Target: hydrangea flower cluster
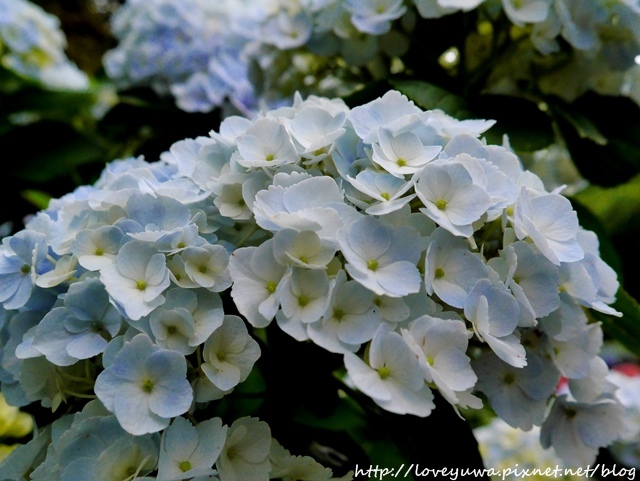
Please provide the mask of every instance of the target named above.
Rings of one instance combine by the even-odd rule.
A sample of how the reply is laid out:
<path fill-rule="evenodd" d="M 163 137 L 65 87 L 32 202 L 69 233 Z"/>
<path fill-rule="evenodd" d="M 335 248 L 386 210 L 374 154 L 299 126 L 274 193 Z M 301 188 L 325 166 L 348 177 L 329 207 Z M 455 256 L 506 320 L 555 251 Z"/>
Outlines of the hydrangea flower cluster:
<path fill-rule="evenodd" d="M 231 14 L 238 9 L 238 2 L 229 1 L 211 2 L 204 0 L 175 1 L 167 0 L 130 0 L 113 14 L 111 25 L 113 33 L 119 40 L 119 45 L 104 56 L 104 63 L 107 74 L 121 87 L 150 85 L 162 96 L 170 93 L 175 97 L 177 105 L 185 111 L 208 111 L 228 100 L 243 114 L 257 110 L 256 98 L 248 81 L 247 63 L 240 53 L 246 40 L 230 28 Z"/>
<path fill-rule="evenodd" d="M 0 62 L 2 66 L 23 77 L 41 84 L 47 88 L 79 90 L 86 89 L 89 83 L 87 76 L 68 59 L 64 51 L 66 39 L 60 27 L 58 18 L 46 12 L 40 7 L 26 0 L 4 0 L 0 6 Z"/>
<path fill-rule="evenodd" d="M 358 2 L 333 1 L 329 2 L 244 0 L 240 9 L 237 2 L 229 1 L 212 3 L 201 0 L 178 2 L 174 0 L 155 0 L 151 2 L 130 0 L 117 10 L 112 20 L 112 30 L 120 44 L 105 55 L 106 73 L 121 86 L 150 85 L 160 94 L 172 93 L 181 109 L 188 111 L 209 111 L 228 102 L 241 112 L 254 114 L 261 107 L 290 102 L 294 90 L 315 88 L 319 91 L 336 94 L 347 91 L 341 85 L 344 81 L 327 75 L 328 57 L 339 56 L 353 65 L 362 65 L 373 58 L 382 47 L 390 52 L 401 53 L 408 47 L 408 40 L 399 33 L 384 41 L 379 36 L 390 31 L 391 22 L 407 12 L 401 1 L 385 2 L 365 6 Z M 323 77 L 313 81 L 315 74 Z M 276 78 L 279 86 L 272 85 Z"/>
<path fill-rule="evenodd" d="M 492 2 L 481 0 L 431 0 L 358 2 L 354 0 L 333 0 L 318 2 L 306 0 L 244 0 L 240 9 L 235 2 L 219 2 L 159 0 L 148 2 L 129 0 L 114 16 L 113 31 L 121 43 L 104 58 L 108 74 L 123 86 L 151 85 L 160 93 L 172 92 L 179 107 L 187 111 L 209 111 L 228 100 L 243 113 L 253 113 L 266 106 L 273 108 L 290 102 L 295 91 L 334 96 L 353 91 L 363 80 L 388 76 L 392 59 L 402 59 L 419 33 L 415 31 L 416 18 L 435 19 L 458 12 L 478 11 L 480 33 L 474 33 L 464 61 L 470 69 L 483 63 L 483 48 L 492 42 L 493 25 L 505 20 L 512 28 L 513 48 L 498 60 L 487 81 L 486 89 L 496 93 L 519 94 L 523 83 L 536 83 L 541 91 L 571 100 L 590 89 L 606 94 L 627 95 L 640 103 L 640 68 L 634 60 L 640 51 L 640 9 L 630 1 L 527 0 Z M 566 44 L 573 51 L 568 62 L 560 53 Z"/>
<path fill-rule="evenodd" d="M 583 1 L 569 0 L 538 1 L 534 0 L 520 1 L 502 0 L 503 10 L 518 30 L 516 35 L 526 38 L 528 42 L 520 42 L 493 73 L 487 81 L 490 92 L 513 94 L 519 91 L 518 85 L 535 83 L 543 93 L 557 96 L 568 101 L 573 101 L 585 92 L 592 90 L 605 95 L 625 95 L 640 105 L 640 8 L 637 3 L 624 0 L 609 2 L 598 0 Z M 519 69 L 533 65 L 540 68 L 537 78 Z M 568 59 L 563 59 L 563 53 L 566 49 L 572 51 Z M 447 2 L 438 0 L 439 5 Z M 511 68 L 511 75 L 505 74 Z"/>
<path fill-rule="evenodd" d="M 504 476 L 504 480 L 515 481 L 523 477 L 512 472 L 514 469 L 527 470 L 532 473 L 538 468 L 542 472 L 549 467 L 551 473 L 559 467 L 562 478 L 568 481 L 589 481 L 595 478 L 582 475 L 571 475 L 564 471 L 565 467 L 569 469 L 555 453 L 550 449 L 543 449 L 539 442 L 540 429 L 536 427 L 526 432 L 510 426 L 500 418 L 494 418 L 492 421 L 475 429 L 474 434 L 477 440 L 485 465 L 491 467 Z M 534 475 L 526 476 L 533 481 L 543 481 L 550 476 Z M 502 479 L 502 476 L 492 476 L 492 480 Z"/>
<path fill-rule="evenodd" d="M 500 472 L 511 473 L 504 478 L 514 480 L 523 478 L 512 472 L 515 466 L 522 470 L 528 469 L 532 471 L 536 469 L 543 471 L 547 468 L 554 470 L 558 467 L 565 470 L 563 479 L 599 479 L 597 465 L 593 469 L 594 478 L 575 475 L 569 475 L 571 467 L 565 463 L 549 448 L 543 449 L 540 443 L 540 428 L 536 426 L 529 431 L 525 431 L 512 427 L 500 418 L 495 418 L 473 430 L 486 466 L 490 466 Z M 615 362 L 606 378 L 617 387 L 615 394 L 625 411 L 623 431 L 619 439 L 609 447 L 609 453 L 624 466 L 635 468 L 640 467 L 640 367 L 634 362 Z M 547 479 L 549 476 L 535 476 L 531 479 Z M 561 391 L 565 390 L 565 381 L 561 380 Z"/>
<path fill-rule="evenodd" d="M 388 412 L 425 417 L 433 412 L 435 389 L 455 408 L 481 409 L 484 399 L 509 425 L 526 430 L 541 426 L 541 442 L 568 463 L 584 465 L 621 433 L 623 411 L 599 353 L 604 337 L 599 323 L 589 321 L 588 308 L 619 316 L 611 306 L 619 284 L 614 271 L 600 258 L 596 234 L 581 228 L 569 201 L 557 191 L 547 192 L 539 177 L 525 170 L 508 146 L 488 145 L 480 136 L 495 123 L 490 120 L 457 120 L 438 110 L 423 111 L 396 90 L 352 110 L 341 100 L 297 95 L 291 106 L 263 112 L 252 119 L 230 116 L 208 136 L 178 141 L 154 163 L 136 157 L 109 164 L 95 185 L 82 187 L 55 201 L 28 222 L 25 229 L 4 240 L 0 253 L 0 301 L 4 309 L 0 355 L 2 393 L 16 407 L 35 402 L 54 409 L 71 398 L 98 397 L 80 413 L 63 417 L 51 432 L 52 444 L 32 480 L 111 471 L 114 460 L 128 459 L 116 468 L 159 479 L 210 478 L 214 463 L 221 481 L 269 479 L 267 474 L 309 465 L 321 480 L 332 475 L 317 464 L 299 463 L 271 438 L 268 425 L 254 418 L 235 419 L 229 426 L 212 417 L 210 429 L 189 424 L 190 415 L 231 393 L 253 370 L 262 352 L 252 333 L 273 323 L 295 340 L 313 343 L 344 358 L 343 380 Z M 237 312 L 224 312 L 223 298 L 234 301 Z M 567 382 L 563 391 L 556 390 L 562 376 Z"/>

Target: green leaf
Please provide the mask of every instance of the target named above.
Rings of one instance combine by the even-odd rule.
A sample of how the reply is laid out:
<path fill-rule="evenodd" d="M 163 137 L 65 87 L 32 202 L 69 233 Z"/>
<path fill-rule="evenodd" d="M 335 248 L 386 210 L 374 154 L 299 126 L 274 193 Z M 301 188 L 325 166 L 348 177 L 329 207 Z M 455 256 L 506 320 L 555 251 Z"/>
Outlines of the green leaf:
<path fill-rule="evenodd" d="M 91 139 L 79 133 L 65 123 L 50 121 L 44 121 L 28 125 L 14 130 L 3 138 L 3 142 L 6 152 L 12 152 L 5 157 L 7 161 L 5 166 L 12 175 L 27 181 L 41 183 L 75 174 L 77 167 L 87 164 L 105 161 L 105 151 Z"/>
<path fill-rule="evenodd" d="M 530 153 L 546 148 L 556 140 L 555 134 L 553 130 L 551 117 L 534 102 L 528 99 L 502 95 L 487 95 L 479 96 L 472 104 L 475 113 L 478 118 L 486 118 L 496 120 L 496 124 L 488 131 L 484 135 L 489 143 L 501 145 L 503 141 L 503 136 L 507 134 L 511 147 L 518 153 Z"/>
<path fill-rule="evenodd" d="M 36 86 L 35 82 L 30 81 L 19 76 L 15 73 L 0 64 L 0 94 L 5 95 L 11 95 L 25 88 Z"/>
<path fill-rule="evenodd" d="M 0 137 L 1 137 L 9 132 L 15 128 L 15 126 L 6 120 L 4 117 L 0 117 Z"/>
<path fill-rule="evenodd" d="M 298 410 L 293 418 L 294 421 L 307 426 L 335 431 L 348 431 L 353 432 L 366 427 L 367 423 L 365 414 L 360 405 L 351 398 L 341 397 L 339 402 L 335 410 L 331 415 L 324 417 L 317 416 L 303 406 Z"/>
<path fill-rule="evenodd" d="M 264 378 L 260 370 L 253 368 L 249 374 L 246 380 L 241 383 L 235 388 L 234 392 L 238 394 L 255 395 L 263 394 L 266 390 L 266 386 Z"/>
<path fill-rule="evenodd" d="M 38 119 L 48 119 L 71 123 L 74 117 L 80 114 L 90 115 L 90 108 L 96 103 L 96 93 L 89 91 L 54 91 L 32 88 L 23 90 L 11 96 L 5 104 L 5 108 L 14 113 L 29 114 Z"/>
<path fill-rule="evenodd" d="M 604 187 L 592 185 L 575 194 L 574 198 L 587 208 L 595 215 L 611 235 L 640 227 L 640 173 L 627 182 L 613 187 Z"/>
<path fill-rule="evenodd" d="M 385 80 L 377 80 L 368 83 L 361 88 L 343 98 L 346 104 L 351 108 L 359 106 L 374 100 L 379 97 L 380 97 L 393 88 L 394 87 Z"/>
<path fill-rule="evenodd" d="M 603 331 L 626 347 L 630 352 L 637 356 L 640 356 L 640 306 L 636 300 L 621 287 L 618 291 L 616 296 L 618 300 L 611 306 L 624 315 L 620 317 L 611 316 L 597 311 L 592 311 L 593 316 L 598 320 L 602 322 Z"/>
<path fill-rule="evenodd" d="M 428 82 L 412 80 L 395 80 L 391 79 L 391 85 L 405 95 L 417 105 L 425 110 L 439 109 L 452 116 L 458 119 L 467 119 L 475 117 L 471 113 L 466 101 L 461 97 Z"/>
<path fill-rule="evenodd" d="M 414 481 L 413 475 L 408 472 L 412 465 L 408 461 L 405 455 L 399 448 L 399 446 L 390 439 L 387 438 L 377 441 L 372 445 L 368 451 L 369 456 L 372 461 L 372 470 L 369 476 L 371 478 L 379 479 L 383 481 L 389 481 L 400 478 L 405 481 Z M 380 469 L 375 474 L 373 470 L 377 469 L 376 468 Z"/>
<path fill-rule="evenodd" d="M 640 107 L 630 99 L 619 96 L 605 96 L 592 93 L 588 93 L 569 105 L 556 100 L 548 100 L 550 111 L 554 116 L 559 132 L 580 174 L 592 184 L 604 186 L 614 186 L 625 182 L 640 172 Z"/>
<path fill-rule="evenodd" d="M 39 210 L 43 210 L 47 208 L 51 199 L 51 195 L 45 192 L 38 190 L 33 189 L 29 189 L 22 192 L 22 197 L 33 205 Z"/>
<path fill-rule="evenodd" d="M 556 113 L 565 119 L 575 130 L 578 135 L 581 139 L 588 139 L 601 146 L 607 145 L 608 140 L 599 130 L 596 126 L 589 118 L 577 111 L 571 110 L 562 106 L 561 104 L 554 104 L 553 109 Z"/>

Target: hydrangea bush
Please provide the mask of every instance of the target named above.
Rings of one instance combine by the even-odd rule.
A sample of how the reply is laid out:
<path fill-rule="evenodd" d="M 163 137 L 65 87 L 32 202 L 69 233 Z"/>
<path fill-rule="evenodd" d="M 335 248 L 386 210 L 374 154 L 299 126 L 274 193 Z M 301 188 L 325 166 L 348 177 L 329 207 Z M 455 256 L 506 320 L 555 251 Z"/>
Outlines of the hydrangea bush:
<path fill-rule="evenodd" d="M 333 96 L 344 94 L 371 80 L 399 73 L 416 78 L 451 79 L 452 84 L 460 81 L 468 88 L 527 98 L 550 94 L 571 102 L 590 89 L 606 95 L 625 95 L 640 103 L 640 68 L 635 60 L 640 51 L 640 8 L 633 1 L 529 0 L 378 0 L 366 3 L 355 0 L 285 0 L 279 1 L 243 0 L 241 8 L 233 1 L 222 2 L 157 0 L 150 2 L 130 0 L 114 15 L 112 25 L 120 44 L 104 58 L 108 74 L 122 86 L 151 85 L 161 94 L 173 93 L 179 107 L 188 111 L 208 111 L 228 100 L 243 112 L 253 112 L 265 104 L 273 107 L 289 101 L 295 91 Z M 445 24 L 450 21 L 459 38 L 452 38 Z"/>
<path fill-rule="evenodd" d="M 0 478 L 23 480 L 173 479 L 266 480 L 270 478 L 327 480 L 334 474 L 311 457 L 295 456 L 272 435 L 270 425 L 253 415 L 231 418 L 216 414 L 224 399 L 257 374 L 269 342 L 264 330 L 276 328 L 308 349 L 312 344 L 343 359 L 335 373 L 347 395 L 364 396 L 380 409 L 397 415 L 432 416 L 436 391 L 460 413 L 489 406 L 509 425 L 526 430 L 540 427 L 540 443 L 570 465 L 587 465 L 623 431 L 623 409 L 600 353 L 604 334 L 589 312 L 621 315 L 611 307 L 618 289 L 617 275 L 600 257 L 597 235 L 581 227 L 569 200 L 557 189 L 549 193 L 536 175 L 524 169 L 508 144 L 490 145 L 483 136 L 494 120 L 458 120 L 439 110 L 424 111 L 395 90 L 353 109 L 338 99 L 297 95 L 291 105 L 262 112 L 251 119 L 231 115 L 210 135 L 178 141 L 155 162 L 133 157 L 109 163 L 96 182 L 57 199 L 27 222 L 26 228 L 4 239 L 0 256 L 0 301 L 3 307 L 0 379 L 3 395 L 16 407 L 36 402 L 56 412 L 73 407 L 0 466 Z"/>
<path fill-rule="evenodd" d="M 0 64 L 13 73 L 51 89 L 83 90 L 89 86 L 88 76 L 69 60 L 65 54 L 66 38 L 60 27 L 58 18 L 46 12 L 40 7 L 26 0 L 4 0 L 0 6 Z"/>

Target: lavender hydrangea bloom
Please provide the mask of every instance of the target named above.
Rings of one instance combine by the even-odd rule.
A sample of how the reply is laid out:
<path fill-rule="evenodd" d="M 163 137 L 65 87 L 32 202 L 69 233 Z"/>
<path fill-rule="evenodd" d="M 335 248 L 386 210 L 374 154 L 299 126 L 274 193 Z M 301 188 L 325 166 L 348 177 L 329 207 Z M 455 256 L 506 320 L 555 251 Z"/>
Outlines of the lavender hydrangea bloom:
<path fill-rule="evenodd" d="M 244 42 L 240 37 L 236 37 L 229 27 L 230 6 L 225 2 L 210 2 L 199 0 L 176 1 L 172 0 L 130 0 L 113 15 L 112 29 L 119 42 L 118 46 L 105 54 L 104 63 L 107 73 L 119 86 L 126 87 L 148 84 L 161 94 L 171 93 L 176 96 L 177 104 L 186 111 L 206 112 L 222 104 L 227 97 L 242 111 L 245 105 L 253 106 L 247 95 L 241 79 L 248 78 L 247 65 L 238 53 Z M 239 84 L 230 79 L 240 79 Z"/>

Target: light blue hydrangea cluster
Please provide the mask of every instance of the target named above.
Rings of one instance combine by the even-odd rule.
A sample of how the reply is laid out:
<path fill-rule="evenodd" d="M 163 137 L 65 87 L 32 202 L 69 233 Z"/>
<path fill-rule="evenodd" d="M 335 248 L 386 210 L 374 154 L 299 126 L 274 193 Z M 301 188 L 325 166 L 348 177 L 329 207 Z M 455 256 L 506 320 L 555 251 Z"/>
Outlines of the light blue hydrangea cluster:
<path fill-rule="evenodd" d="M 610 306 L 619 287 L 615 272 L 599 257 L 597 236 L 581 227 L 568 199 L 557 191 L 548 192 L 539 178 L 524 168 L 508 146 L 488 145 L 480 136 L 495 123 L 489 120 L 457 120 L 438 110 L 423 111 L 397 91 L 392 92 L 352 110 L 340 99 L 296 96 L 293 105 L 261 113 L 252 119 L 232 115 L 208 136 L 178 141 L 154 163 L 135 158 L 111 162 L 95 185 L 83 187 L 59 199 L 28 221 L 25 229 L 4 240 L 0 253 L 0 300 L 4 309 L 0 354 L 2 391 L 8 401 L 20 407 L 35 401 L 53 409 L 70 399 L 97 395 L 86 411 L 62 418 L 54 429 L 45 463 L 33 473 L 59 470 L 66 481 L 69 472 L 102 473 L 125 451 L 133 473 L 157 473 L 157 479 L 183 479 L 176 469 L 207 471 L 215 464 L 220 480 L 267 480 L 269 471 L 284 469 L 288 457 L 271 439 L 268 426 L 253 418 L 238 419 L 228 426 L 213 418 L 214 434 L 205 434 L 181 418 L 230 393 L 250 375 L 261 353 L 252 333 L 273 323 L 296 340 L 311 342 L 344 358 L 345 381 L 391 413 L 430 416 L 436 389 L 455 408 L 482 408 L 482 394 L 505 422 L 526 431 L 541 425 L 541 442 L 570 464 L 585 465 L 593 461 L 599 447 L 610 444 L 621 432 L 623 412 L 600 351 L 604 337 L 599 323 L 589 321 L 587 308 L 619 316 Z M 66 460 L 81 436 L 98 433 L 71 465 Z M 222 298 L 233 301 L 241 317 L 224 312 Z M 194 449 L 175 447 L 183 435 Z M 556 391 L 561 378 L 568 380 L 564 391 Z M 314 464 L 323 480 L 331 475 Z M 11 468 L 1 465 L 0 478 Z"/>
<path fill-rule="evenodd" d="M 240 111 L 246 113 L 254 111 L 257 107 L 252 88 L 248 83 L 248 65 L 241 54 L 241 49 L 245 42 L 243 37 L 235 34 L 230 27 L 230 14 L 238 9 L 238 2 L 195 0 L 182 1 L 166 0 L 131 0 L 115 12 L 111 22 L 113 33 L 119 40 L 119 45 L 105 55 L 104 63 L 107 74 L 121 87 L 150 85 L 160 94 L 173 94 L 179 107 L 186 111 L 208 111 L 228 100 Z"/>
<path fill-rule="evenodd" d="M 478 442 L 480 452 L 486 466 L 493 468 L 507 476 L 496 476 L 491 479 L 505 479 L 514 481 L 522 478 L 521 473 L 514 472 L 514 468 L 531 472 L 537 469 L 543 471 L 548 468 L 557 473 L 564 473 L 563 479 L 572 480 L 583 480 L 600 479 L 607 476 L 604 471 L 599 472 L 598 465 L 592 465 L 591 477 L 571 471 L 571 466 L 564 463 L 552 449 L 543 449 L 539 441 L 541 434 L 538 425 L 527 431 L 512 427 L 500 418 L 494 418 L 489 422 L 474 429 L 474 434 Z M 607 379 L 617 387 L 615 395 L 624 408 L 624 424 L 620 436 L 608 449 L 616 461 L 621 462 L 624 470 L 640 468 L 640 379 L 638 365 L 623 363 L 614 365 Z M 566 381 L 562 380 L 559 387 L 559 393 L 567 393 Z M 548 479 L 549 476 L 533 474 L 530 479 Z M 582 419 L 579 423 L 587 430 L 588 419 Z M 549 434 L 542 432 L 543 437 Z"/>
<path fill-rule="evenodd" d="M 46 88 L 79 90 L 88 88 L 88 77 L 69 60 L 64 51 L 66 40 L 57 17 L 47 13 L 40 7 L 26 0 L 4 0 L 0 5 L 0 62 L 2 66 L 23 77 L 41 84 Z"/>
<path fill-rule="evenodd" d="M 129 0 L 114 17 L 113 31 L 121 43 L 104 58 L 107 71 L 121 86 L 151 85 L 160 93 L 172 92 L 179 107 L 187 111 L 208 111 L 229 101 L 243 113 L 255 113 L 260 108 L 272 108 L 289 102 L 295 90 L 335 97 L 354 90 L 364 78 L 387 76 L 390 59 L 402 58 L 420 32 L 414 31 L 417 18 L 434 19 L 462 11 L 479 10 L 479 18 L 489 19 L 477 25 L 481 33 L 470 39 L 465 61 L 475 65 L 483 62 L 482 49 L 491 39 L 491 22 L 498 23 L 503 16 L 512 26 L 513 48 L 497 62 L 487 82 L 487 90 L 497 93 L 517 94 L 523 82 L 535 82 L 543 92 L 571 100 L 590 89 L 606 94 L 627 95 L 640 103 L 640 68 L 635 60 L 640 51 L 640 9 L 631 1 L 529 0 L 486 1 L 482 0 L 380 0 L 365 2 L 354 0 L 282 0 L 278 1 L 252 0 L 218 2 L 161 0 L 147 1 Z M 559 59 L 549 71 L 543 67 L 542 56 L 558 54 L 567 44 L 572 52 L 570 60 Z M 531 65 L 538 65 L 534 79 Z"/>
<path fill-rule="evenodd" d="M 408 11 L 401 0 L 366 2 L 336 0 L 319 2 L 292 0 L 269 1 L 261 0 L 225 1 L 221 2 L 160 0 L 150 2 L 130 0 L 114 14 L 112 25 L 120 44 L 104 57 L 107 74 L 122 86 L 150 85 L 160 94 L 172 93 L 182 110 L 205 112 L 229 102 L 241 112 L 255 114 L 259 108 L 271 107 L 290 102 L 294 91 L 302 89 L 334 94 L 343 93 L 354 88 L 354 83 L 332 74 L 334 58 L 340 58 L 341 70 L 348 64 L 359 68 L 382 54 L 389 56 L 403 54 L 410 44 L 406 34 L 392 27 L 392 23 Z M 409 31 L 411 22 L 407 20 L 405 30 Z"/>

